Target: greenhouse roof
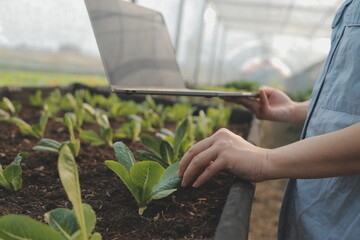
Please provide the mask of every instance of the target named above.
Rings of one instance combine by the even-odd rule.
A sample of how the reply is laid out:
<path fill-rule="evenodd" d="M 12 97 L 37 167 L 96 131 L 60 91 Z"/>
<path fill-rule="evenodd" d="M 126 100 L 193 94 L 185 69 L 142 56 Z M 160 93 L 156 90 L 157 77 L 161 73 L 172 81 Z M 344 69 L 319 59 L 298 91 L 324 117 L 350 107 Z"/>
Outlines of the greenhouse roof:
<path fill-rule="evenodd" d="M 328 37 L 330 32 L 331 21 L 342 0 L 320 0 L 316 1 L 310 0 L 209 0 L 208 2 L 211 4 L 226 27 L 236 30 L 263 33 L 290 35 L 298 35 L 310 37 Z"/>

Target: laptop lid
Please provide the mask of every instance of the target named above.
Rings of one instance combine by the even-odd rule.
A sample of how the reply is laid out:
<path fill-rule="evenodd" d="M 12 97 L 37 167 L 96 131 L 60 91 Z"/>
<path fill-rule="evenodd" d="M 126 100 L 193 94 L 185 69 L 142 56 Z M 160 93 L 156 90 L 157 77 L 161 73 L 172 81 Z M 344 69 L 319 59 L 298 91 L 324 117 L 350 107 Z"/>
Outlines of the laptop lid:
<path fill-rule="evenodd" d="M 87 8 L 102 60 L 110 87 L 112 91 L 125 93 L 138 94 L 169 95 L 200 96 L 212 97 L 217 96 L 233 96 L 258 97 L 256 93 L 227 92 L 196 90 L 186 89 L 179 67 L 176 60 L 176 55 L 162 14 L 153 10 L 119 0 L 84 0 Z"/>
<path fill-rule="evenodd" d="M 116 88 L 153 89 L 185 89 L 184 82 L 177 64 L 175 54 L 162 14 L 158 12 L 130 3 L 124 2 L 120 0 L 85 0 L 106 73 L 109 82 L 111 86 Z"/>

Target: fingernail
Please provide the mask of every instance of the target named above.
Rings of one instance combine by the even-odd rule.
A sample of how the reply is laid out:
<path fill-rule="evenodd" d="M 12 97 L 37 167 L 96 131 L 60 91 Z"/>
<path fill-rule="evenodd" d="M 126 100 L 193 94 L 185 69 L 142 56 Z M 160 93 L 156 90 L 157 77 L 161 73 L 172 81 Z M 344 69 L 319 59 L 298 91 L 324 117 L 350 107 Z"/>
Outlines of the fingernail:
<path fill-rule="evenodd" d="M 198 188 L 199 186 L 200 185 L 196 182 L 191 186 L 194 188 Z"/>
<path fill-rule="evenodd" d="M 186 185 L 184 179 L 181 183 L 181 187 L 185 187 Z"/>

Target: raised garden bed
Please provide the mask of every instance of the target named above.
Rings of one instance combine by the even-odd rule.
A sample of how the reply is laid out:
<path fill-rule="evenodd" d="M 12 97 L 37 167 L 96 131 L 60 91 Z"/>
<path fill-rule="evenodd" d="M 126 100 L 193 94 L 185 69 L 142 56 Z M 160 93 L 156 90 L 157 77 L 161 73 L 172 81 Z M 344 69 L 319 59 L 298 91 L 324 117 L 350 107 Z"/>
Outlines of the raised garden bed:
<path fill-rule="evenodd" d="M 136 203 L 128 190 L 116 175 L 103 164 L 105 160 L 115 160 L 113 147 L 105 146 L 94 147 L 87 143 L 82 142 L 80 153 L 76 160 L 78 165 L 83 201 L 92 206 L 96 213 L 97 217 L 96 231 L 101 233 L 104 239 L 208 239 L 213 238 L 230 188 L 234 178 L 228 174 L 222 173 L 199 189 L 187 188 L 179 190 L 165 198 L 152 201 L 143 215 L 139 216 Z M 57 153 L 36 151 L 31 149 L 39 143 L 38 139 L 23 136 L 14 124 L 0 122 L 0 164 L 7 166 L 19 152 L 27 151 L 30 155 L 22 162 L 23 174 L 23 186 L 18 192 L 13 192 L 0 188 L 0 215 L 13 214 L 24 214 L 44 222 L 43 214 L 57 207 L 72 208 L 61 185 L 57 170 Z M 22 104 L 20 117 L 28 123 L 36 123 L 40 115 L 40 109 L 30 106 L 28 99 L 30 95 L 34 93 L 34 89 L 22 89 L 18 91 L 3 90 L 0 97 L 5 96 Z M 68 140 L 69 136 L 66 127 L 58 121 L 50 119 L 45 130 L 44 137 L 62 141 Z M 250 120 L 241 124 L 230 124 L 229 129 L 238 134 L 246 137 L 250 127 Z M 116 139 L 114 141 L 123 141 L 133 151 L 144 148 L 140 142 L 131 143 L 130 139 Z M 117 128 L 125 122 L 124 118 L 111 120 L 111 126 Z M 88 129 L 96 129 L 90 122 L 83 126 Z M 165 123 L 167 128 L 174 129 L 174 123 Z M 42 89 L 45 96 L 53 89 Z M 247 113 L 243 118 L 250 118 Z M 234 116 L 238 118 L 242 116 Z"/>

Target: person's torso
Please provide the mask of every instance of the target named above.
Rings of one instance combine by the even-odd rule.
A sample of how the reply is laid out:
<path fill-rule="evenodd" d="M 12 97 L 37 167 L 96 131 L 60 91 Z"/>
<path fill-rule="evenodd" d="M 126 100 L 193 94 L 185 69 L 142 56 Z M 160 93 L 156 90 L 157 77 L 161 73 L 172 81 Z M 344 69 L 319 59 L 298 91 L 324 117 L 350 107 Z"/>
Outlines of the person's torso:
<path fill-rule="evenodd" d="M 333 31 L 331 42 L 331 49 L 323 69 L 315 85 L 309 107 L 308 117 L 303 128 L 302 138 L 307 138 L 336 131 L 360 122 L 360 0 L 347 0 L 339 9 L 334 19 L 332 27 Z M 305 240 L 331 240 L 360 239 L 360 175 L 355 176 L 305 180 L 293 179 L 289 181 L 280 216 L 278 239 L 285 240 L 298 239 Z M 354 141 L 360 141 L 360 139 L 354 139 Z"/>

